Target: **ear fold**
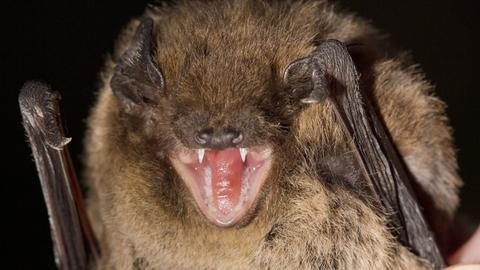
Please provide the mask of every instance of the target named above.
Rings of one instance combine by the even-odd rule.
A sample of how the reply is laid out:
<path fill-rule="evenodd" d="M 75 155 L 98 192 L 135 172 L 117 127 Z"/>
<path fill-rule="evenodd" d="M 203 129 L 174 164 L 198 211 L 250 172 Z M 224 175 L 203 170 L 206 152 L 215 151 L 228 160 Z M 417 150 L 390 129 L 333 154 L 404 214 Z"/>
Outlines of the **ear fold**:
<path fill-rule="evenodd" d="M 292 98 L 300 98 L 305 97 L 310 94 L 313 88 L 312 79 L 311 61 L 310 57 L 306 57 L 297 60 L 291 63 L 286 69 L 284 73 L 283 79 L 292 89 Z"/>
<path fill-rule="evenodd" d="M 352 79 L 356 80 L 358 77 L 353 63 L 344 44 L 336 40 L 326 40 L 317 46 L 315 50 L 306 57 L 297 60 L 291 63 L 286 69 L 284 75 L 284 81 L 295 89 L 301 88 L 306 89 L 307 96 L 300 101 L 303 103 L 317 103 L 325 99 L 328 93 L 328 88 L 338 91 L 345 87 L 355 85 L 356 81 L 351 81 Z"/>
<path fill-rule="evenodd" d="M 147 17 L 141 21 L 132 40 L 130 47 L 121 57 L 114 71 L 114 74 L 110 82 L 113 93 L 127 110 L 131 110 L 135 108 L 140 108 L 144 106 L 151 106 L 156 104 L 161 95 L 164 90 L 164 78 L 159 68 L 156 64 L 152 56 L 154 47 L 153 40 L 153 20 Z"/>

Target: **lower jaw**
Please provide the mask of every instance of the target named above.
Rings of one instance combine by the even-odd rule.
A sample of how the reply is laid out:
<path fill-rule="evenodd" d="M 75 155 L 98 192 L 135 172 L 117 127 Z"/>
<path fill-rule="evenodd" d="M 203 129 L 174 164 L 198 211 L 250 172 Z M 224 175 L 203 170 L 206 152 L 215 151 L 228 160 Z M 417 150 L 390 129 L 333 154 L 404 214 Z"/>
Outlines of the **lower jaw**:
<path fill-rule="evenodd" d="M 199 177 L 194 175 L 196 173 L 174 156 L 170 158 L 174 167 L 192 195 L 196 204 L 196 208 L 207 221 L 216 226 L 223 227 L 241 226 L 246 224 L 253 213 L 261 190 L 270 170 L 271 164 L 271 159 L 270 157 L 262 161 L 261 165 L 255 168 L 246 166 L 241 177 L 241 191 L 237 200 L 228 200 L 222 201 L 222 198 L 213 196 L 211 191 L 212 187 L 205 187 L 204 184 L 208 185 L 207 181 L 198 181 Z M 225 204 L 224 208 L 221 207 Z"/>
<path fill-rule="evenodd" d="M 224 216 L 221 214 L 219 215 L 215 214 L 215 210 L 211 210 L 203 211 L 200 209 L 205 217 L 216 226 L 225 227 L 230 227 L 235 225 L 239 225 L 242 221 L 246 220 L 250 214 L 254 211 L 255 206 L 266 177 L 261 174 L 266 174 L 269 169 L 270 164 L 265 164 L 257 174 L 257 176 L 251 176 L 257 180 L 253 184 L 251 180 L 246 177 L 242 181 L 242 191 L 245 190 L 240 196 L 240 200 L 233 210 L 230 215 Z M 253 193 L 254 195 L 250 195 L 247 193 Z M 208 205 L 211 205 L 211 200 Z"/>

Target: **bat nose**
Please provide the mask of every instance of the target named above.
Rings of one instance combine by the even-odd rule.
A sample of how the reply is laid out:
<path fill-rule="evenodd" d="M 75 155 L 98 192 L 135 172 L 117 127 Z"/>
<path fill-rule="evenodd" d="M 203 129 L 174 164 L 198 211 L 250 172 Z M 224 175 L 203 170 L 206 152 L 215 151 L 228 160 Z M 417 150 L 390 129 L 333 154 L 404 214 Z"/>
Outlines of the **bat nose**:
<path fill-rule="evenodd" d="M 243 139 L 242 133 L 238 131 L 233 129 L 229 129 L 215 130 L 211 128 L 206 129 L 202 130 L 195 135 L 195 140 L 201 147 L 205 148 L 218 149 L 222 149 L 232 147 L 234 147 L 240 143 Z"/>

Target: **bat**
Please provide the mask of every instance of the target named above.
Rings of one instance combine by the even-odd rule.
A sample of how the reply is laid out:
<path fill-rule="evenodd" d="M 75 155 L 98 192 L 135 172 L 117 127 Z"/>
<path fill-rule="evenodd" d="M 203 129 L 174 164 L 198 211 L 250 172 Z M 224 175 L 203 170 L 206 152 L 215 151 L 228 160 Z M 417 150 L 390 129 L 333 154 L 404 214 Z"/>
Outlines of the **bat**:
<path fill-rule="evenodd" d="M 450 137 L 439 101 L 426 92 L 430 86 L 412 71 L 401 66 L 402 60 L 380 54 L 381 39 L 375 30 L 361 20 L 333 10 L 324 2 L 292 2 L 232 1 L 203 3 L 192 1 L 169 6 L 153 7 L 139 20 L 134 20 L 126 30 L 112 61 L 107 63 L 103 88 L 89 122 L 86 183 L 90 189 L 87 200 L 89 222 L 68 155 L 58 113 L 58 95 L 43 83 L 27 83 L 21 91 L 20 105 L 27 133 L 31 143 L 50 215 L 57 265 L 63 269 L 108 268 L 173 269 L 368 269 L 440 269 L 445 266 L 442 249 L 445 227 L 457 204 L 456 188 L 459 184 Z M 436 134 L 435 139 L 427 142 L 420 137 L 429 128 Z M 444 225 L 434 221 L 446 217 Z M 99 240 L 98 246 L 91 227 Z"/>

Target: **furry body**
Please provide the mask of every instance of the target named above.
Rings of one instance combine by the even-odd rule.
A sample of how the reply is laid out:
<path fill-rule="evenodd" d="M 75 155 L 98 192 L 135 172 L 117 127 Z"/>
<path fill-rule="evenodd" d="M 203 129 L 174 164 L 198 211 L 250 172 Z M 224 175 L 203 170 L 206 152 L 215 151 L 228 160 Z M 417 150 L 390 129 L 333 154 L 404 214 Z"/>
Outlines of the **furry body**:
<path fill-rule="evenodd" d="M 442 244 L 442 237 L 458 204 L 457 189 L 461 182 L 456 173 L 456 162 L 442 102 L 431 95 L 432 87 L 415 68 L 408 66 L 402 56 L 384 53 L 383 40 L 376 30 L 362 20 L 350 14 L 339 12 L 323 1 L 278 2 L 231 1 L 181 2 L 174 5 L 149 9 L 146 13 L 155 20 L 156 47 L 154 56 L 166 79 L 166 93 L 153 116 L 128 115 L 111 92 L 109 82 L 119 57 L 128 47 L 138 21 L 133 21 L 119 40 L 117 52 L 104 71 L 104 84 L 89 122 L 90 127 L 87 142 L 87 181 L 90 186 L 89 209 L 103 252 L 98 269 L 421 269 L 429 267 L 400 245 L 388 230 L 386 217 L 377 212 L 338 123 L 328 102 L 301 108 L 289 97 L 293 90 L 281 80 L 287 64 L 308 54 L 320 40 L 335 38 L 347 44 L 361 44 L 360 51 L 352 54 L 357 62 L 362 86 L 369 89 L 394 140 L 407 165 L 418 181 L 417 188 L 429 219 Z M 187 135 L 193 124 L 203 121 L 225 125 L 240 125 L 248 131 L 247 146 L 267 143 L 274 148 L 274 164 L 259 197 L 257 206 L 244 223 L 234 228 L 218 228 L 208 223 L 198 212 L 188 191 L 166 157 L 175 145 L 191 145 Z M 201 115 L 209 115 L 206 121 Z"/>

